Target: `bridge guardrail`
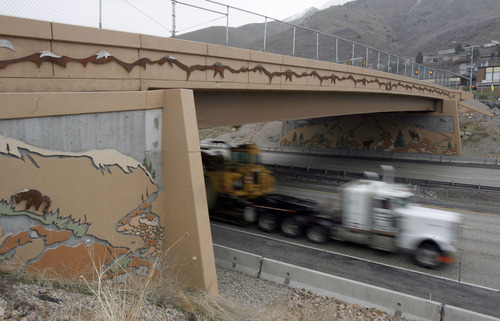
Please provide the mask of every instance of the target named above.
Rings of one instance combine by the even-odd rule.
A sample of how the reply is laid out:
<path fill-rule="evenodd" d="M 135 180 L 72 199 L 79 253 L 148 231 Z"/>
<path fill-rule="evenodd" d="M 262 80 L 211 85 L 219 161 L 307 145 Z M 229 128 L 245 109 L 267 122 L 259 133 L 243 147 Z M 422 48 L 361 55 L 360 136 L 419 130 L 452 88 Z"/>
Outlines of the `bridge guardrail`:
<path fill-rule="evenodd" d="M 374 159 L 379 159 L 377 158 L 392 160 L 426 161 L 444 163 L 468 164 L 483 165 L 492 165 L 496 166 L 500 165 L 500 158 L 480 158 L 462 157 L 446 155 L 418 154 L 414 153 L 397 153 L 378 151 L 343 150 L 328 148 L 302 147 L 284 146 L 279 147 L 260 147 L 263 151 L 274 152 L 295 153 L 343 157 L 352 157 Z"/>
<path fill-rule="evenodd" d="M 397 183 L 405 184 L 416 187 L 416 195 L 423 189 L 432 189 L 439 192 L 439 198 L 449 201 L 455 198 L 463 202 L 467 200 L 478 205 L 481 203 L 485 205 L 497 205 L 498 194 L 500 193 L 500 187 L 475 184 L 459 183 L 433 180 L 429 179 L 419 179 L 395 176 L 393 180 Z M 276 176 L 281 177 L 286 179 L 297 180 L 303 179 L 309 181 L 317 181 L 326 182 L 338 186 L 354 180 L 363 178 L 363 173 L 304 167 L 270 164 L 263 164 L 268 168 L 272 170 Z M 454 197 L 454 193 L 458 194 Z"/>

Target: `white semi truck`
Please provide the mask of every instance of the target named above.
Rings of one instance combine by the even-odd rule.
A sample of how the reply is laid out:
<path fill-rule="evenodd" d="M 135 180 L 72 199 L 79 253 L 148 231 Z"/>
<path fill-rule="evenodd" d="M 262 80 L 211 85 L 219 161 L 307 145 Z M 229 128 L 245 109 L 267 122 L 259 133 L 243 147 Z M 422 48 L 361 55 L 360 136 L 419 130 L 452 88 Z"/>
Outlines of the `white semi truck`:
<path fill-rule="evenodd" d="M 400 251 L 410 252 L 417 264 L 429 268 L 436 268 L 445 263 L 453 263 L 457 252 L 456 245 L 462 217 L 457 213 L 415 205 L 410 200 L 414 194 L 407 186 L 392 182 L 392 167 L 384 167 L 384 180 L 378 180 L 378 175 L 374 173 L 366 173 L 367 178 L 345 184 L 342 189 L 339 209 L 316 210 L 310 203 L 305 209 L 291 211 L 286 198 L 281 204 L 278 196 L 270 196 L 271 201 L 279 200 L 273 204 L 264 198 L 253 203 L 254 210 L 246 209 L 246 220 L 255 220 L 261 229 L 270 232 L 280 228 L 285 235 L 295 237 L 305 234 L 310 241 L 316 243 L 323 243 L 331 239 L 363 244 L 376 249 L 393 252 Z M 254 211 L 256 215 L 247 215 Z"/>
<path fill-rule="evenodd" d="M 424 267 L 435 268 L 444 263 L 453 263 L 455 255 L 459 229 L 462 219 L 458 213 L 433 209 L 412 204 L 409 199 L 414 195 L 407 187 L 389 182 L 364 179 L 351 182 L 345 185 L 342 192 L 342 208 L 340 212 L 322 213 L 315 216 L 306 227 L 306 236 L 313 242 L 320 243 L 332 238 L 336 240 L 347 241 L 363 244 L 376 249 L 393 252 L 401 250 L 411 253 L 416 263 Z"/>

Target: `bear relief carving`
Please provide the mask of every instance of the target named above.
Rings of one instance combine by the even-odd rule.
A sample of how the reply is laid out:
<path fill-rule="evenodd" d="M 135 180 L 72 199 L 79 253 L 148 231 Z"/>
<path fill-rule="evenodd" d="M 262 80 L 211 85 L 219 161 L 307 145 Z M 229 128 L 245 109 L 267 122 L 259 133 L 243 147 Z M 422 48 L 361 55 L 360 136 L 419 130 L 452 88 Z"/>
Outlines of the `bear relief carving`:
<path fill-rule="evenodd" d="M 43 202 L 47 203 L 41 212 L 44 212 L 50 207 L 52 199 L 48 196 L 43 194 L 39 191 L 35 189 L 29 189 L 25 188 L 14 195 L 15 201 L 17 203 L 27 199 L 26 210 L 30 209 L 34 205 L 36 210 L 38 210 Z"/>

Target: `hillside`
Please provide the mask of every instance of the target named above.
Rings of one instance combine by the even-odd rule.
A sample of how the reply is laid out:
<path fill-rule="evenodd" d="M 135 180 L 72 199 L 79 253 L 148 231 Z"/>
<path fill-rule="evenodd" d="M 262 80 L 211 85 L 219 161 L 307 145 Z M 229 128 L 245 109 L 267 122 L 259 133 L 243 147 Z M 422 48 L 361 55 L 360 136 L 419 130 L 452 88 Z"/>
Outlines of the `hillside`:
<path fill-rule="evenodd" d="M 306 15 L 291 23 L 368 45 L 403 56 L 414 58 L 418 52 L 436 52 L 440 50 L 454 48 L 453 41 L 465 41 L 475 44 L 486 43 L 499 37 L 500 21 L 500 1 L 478 0 L 356 0 L 341 6 L 333 6 L 320 11 L 312 10 Z M 230 29 L 230 46 L 262 50 L 264 23 L 247 25 Z M 281 23 L 274 22 L 267 25 L 267 41 L 266 50 L 275 53 L 290 53 L 291 40 L 293 36 L 292 26 Z M 225 43 L 225 27 L 214 27 L 178 36 L 179 38 L 221 44 Z M 314 33 L 297 29 L 296 40 L 296 56 L 310 56 L 316 40 Z M 320 36 L 320 47 L 332 48 L 333 41 Z"/>

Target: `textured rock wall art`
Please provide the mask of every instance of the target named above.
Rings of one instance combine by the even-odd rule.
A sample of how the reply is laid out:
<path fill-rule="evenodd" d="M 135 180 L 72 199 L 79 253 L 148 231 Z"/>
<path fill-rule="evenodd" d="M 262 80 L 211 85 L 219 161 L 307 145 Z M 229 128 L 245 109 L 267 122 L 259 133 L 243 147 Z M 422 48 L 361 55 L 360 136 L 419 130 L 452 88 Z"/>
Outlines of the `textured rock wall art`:
<path fill-rule="evenodd" d="M 125 274 L 144 273 L 150 269 L 154 260 L 161 254 L 164 236 L 164 228 L 155 209 L 162 209 L 162 196 L 148 171 L 137 161 L 114 150 L 102 150 L 78 153 L 53 152 L 33 147 L 18 141 L 0 136 L 0 165 L 3 174 L 0 183 L 0 262 L 10 261 L 23 265 L 29 270 L 37 272 L 43 271 L 69 277 L 82 275 L 93 278 L 96 269 L 105 271 L 105 276 L 110 277 Z"/>

